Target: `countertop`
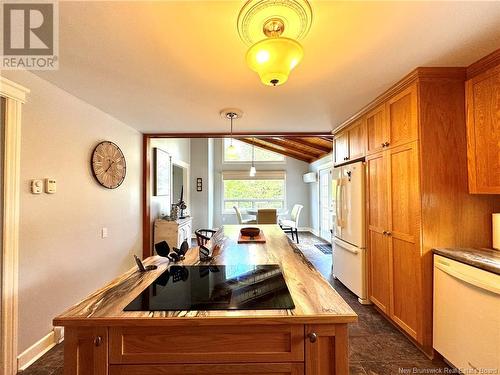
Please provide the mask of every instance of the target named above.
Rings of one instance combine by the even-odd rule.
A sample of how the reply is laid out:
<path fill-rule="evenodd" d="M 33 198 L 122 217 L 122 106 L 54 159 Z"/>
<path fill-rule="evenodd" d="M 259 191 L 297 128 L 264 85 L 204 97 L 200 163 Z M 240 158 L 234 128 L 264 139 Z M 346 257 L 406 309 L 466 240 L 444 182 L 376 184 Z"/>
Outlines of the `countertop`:
<path fill-rule="evenodd" d="M 500 275 L 500 251 L 492 249 L 459 248 L 438 248 L 433 250 L 434 253 L 484 270 Z"/>
<path fill-rule="evenodd" d="M 208 262 L 199 262 L 198 247 L 191 248 L 186 255 L 186 260 L 175 264 L 184 265 L 202 265 L 206 264 L 223 265 L 246 264 L 279 264 L 295 305 L 295 309 L 271 310 L 166 311 L 150 311 L 126 312 L 122 309 L 168 268 L 168 259 L 157 256 L 150 257 L 143 261 L 145 265 L 156 264 L 158 269 L 142 274 L 134 267 L 101 289 L 95 292 L 54 319 L 54 326 L 88 325 L 120 325 L 124 324 L 143 325 L 150 325 L 153 320 L 161 320 L 161 325 L 174 324 L 181 324 L 189 319 L 194 324 L 213 324 L 215 319 L 220 324 L 227 320 L 228 324 L 235 324 L 240 320 L 250 320 L 267 319 L 275 322 L 304 323 L 302 324 L 325 323 L 331 324 L 356 322 L 357 315 L 281 230 L 278 225 L 258 225 L 265 233 L 267 242 L 263 244 L 237 244 L 240 225 L 230 225 L 222 228 L 220 247 L 214 251 L 212 260 Z"/>

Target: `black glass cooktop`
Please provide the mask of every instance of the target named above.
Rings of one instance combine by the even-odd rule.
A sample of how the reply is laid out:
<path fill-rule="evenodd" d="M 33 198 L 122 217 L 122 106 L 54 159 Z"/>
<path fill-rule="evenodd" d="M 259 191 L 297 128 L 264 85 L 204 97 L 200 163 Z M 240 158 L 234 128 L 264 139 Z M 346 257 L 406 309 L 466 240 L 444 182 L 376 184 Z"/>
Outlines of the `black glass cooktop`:
<path fill-rule="evenodd" d="M 173 265 L 161 275 L 126 307 L 123 311 L 164 311 L 187 310 L 230 310 L 235 309 L 244 310 L 291 309 L 295 307 L 281 271 L 279 265 L 183 266 Z"/>

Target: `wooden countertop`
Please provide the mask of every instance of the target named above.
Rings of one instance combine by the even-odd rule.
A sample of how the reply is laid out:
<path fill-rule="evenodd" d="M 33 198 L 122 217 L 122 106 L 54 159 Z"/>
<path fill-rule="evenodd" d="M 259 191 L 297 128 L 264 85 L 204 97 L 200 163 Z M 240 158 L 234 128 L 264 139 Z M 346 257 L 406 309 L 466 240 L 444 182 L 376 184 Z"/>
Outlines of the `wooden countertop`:
<path fill-rule="evenodd" d="M 437 248 L 432 250 L 436 254 L 461 262 L 487 271 L 500 275 L 500 250 L 488 249 L 464 248 Z"/>
<path fill-rule="evenodd" d="M 229 225 L 222 229 L 224 237 L 221 247 L 213 252 L 214 258 L 209 262 L 199 262 L 197 246 L 189 250 L 184 261 L 176 264 L 185 265 L 198 265 L 208 264 L 223 265 L 246 264 L 279 264 L 296 307 L 289 310 L 246 310 L 186 311 L 126 312 L 122 309 L 152 283 L 159 275 L 165 271 L 170 262 L 165 258 L 154 256 L 146 259 L 144 263 L 158 265 L 158 270 L 141 273 L 134 267 L 101 289 L 92 294 L 54 319 L 54 326 L 89 325 L 150 325 L 154 324 L 173 325 L 192 324 L 237 324 L 239 320 L 247 322 L 259 320 L 272 324 L 283 322 L 296 323 L 349 323 L 357 320 L 357 315 L 288 238 L 277 225 L 260 225 L 268 241 L 264 244 L 237 244 L 238 233 L 241 226 Z"/>

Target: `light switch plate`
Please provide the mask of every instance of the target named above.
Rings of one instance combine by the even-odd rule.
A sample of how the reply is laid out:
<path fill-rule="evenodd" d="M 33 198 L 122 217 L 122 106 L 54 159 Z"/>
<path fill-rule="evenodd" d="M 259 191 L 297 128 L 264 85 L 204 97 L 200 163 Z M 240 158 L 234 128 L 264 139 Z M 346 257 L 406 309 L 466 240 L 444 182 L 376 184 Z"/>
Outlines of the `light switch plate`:
<path fill-rule="evenodd" d="M 51 194 L 55 194 L 56 192 L 56 180 L 51 178 L 46 178 L 45 181 L 45 189 L 46 193 Z"/>
<path fill-rule="evenodd" d="M 101 231 L 101 236 L 103 239 L 108 237 L 108 229 L 107 227 L 103 227 Z"/>
<path fill-rule="evenodd" d="M 43 190 L 43 181 L 39 179 L 33 179 L 35 180 L 31 180 L 31 190 L 32 194 L 41 194 Z"/>

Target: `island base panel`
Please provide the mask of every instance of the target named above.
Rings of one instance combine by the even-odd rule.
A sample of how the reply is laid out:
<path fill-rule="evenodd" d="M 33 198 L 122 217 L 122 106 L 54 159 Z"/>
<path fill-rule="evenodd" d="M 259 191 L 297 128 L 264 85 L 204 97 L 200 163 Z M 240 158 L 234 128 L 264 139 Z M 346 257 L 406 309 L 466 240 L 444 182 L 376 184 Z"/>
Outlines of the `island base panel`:
<path fill-rule="evenodd" d="M 188 352 L 179 352 L 180 348 L 156 352 L 157 356 L 145 351 L 141 357 L 140 351 L 145 348 L 154 349 L 151 345 L 155 341 L 156 348 L 175 348 L 174 335 L 183 335 L 181 327 L 81 327 L 67 326 L 65 332 L 64 375 L 119 375 L 212 374 L 237 375 L 241 374 L 306 375 L 348 375 L 348 345 L 347 324 L 320 324 L 302 325 L 276 324 L 278 325 L 251 325 L 238 327 L 239 335 L 249 332 L 250 337 L 260 331 L 278 334 L 280 346 L 274 357 L 269 342 L 264 342 L 257 337 L 253 348 L 247 344 L 248 338 L 242 339 L 246 344 L 239 347 L 234 342 L 235 327 L 219 326 L 197 328 L 209 330 L 199 335 L 207 335 L 212 330 L 220 332 L 213 336 L 214 346 L 219 352 L 211 352 L 210 345 L 202 339 L 198 347 L 190 346 Z M 151 336 L 140 346 L 134 337 L 139 338 L 141 328 L 145 337 Z M 230 343 L 225 354 L 219 350 L 224 347 L 218 339 L 226 340 Z M 194 335 L 193 326 L 185 326 L 185 335 Z M 127 346 L 127 334 L 131 334 L 133 346 Z M 288 353 L 283 351 L 283 342 L 289 342 Z M 123 355 L 131 350 L 140 352 L 132 356 Z M 193 336 L 194 344 L 202 336 Z M 174 336 L 166 334 L 171 329 Z M 263 347 L 269 352 L 264 354 Z M 268 333 L 261 337 L 270 337 Z M 155 332 L 161 334 L 150 336 Z"/>
<path fill-rule="evenodd" d="M 241 363 L 304 362 L 304 325 L 283 324 L 275 325 L 204 326 L 138 327 L 113 327 L 109 328 L 110 356 L 109 363 L 114 364 L 143 364 L 207 363 Z"/>
<path fill-rule="evenodd" d="M 268 363 L 266 364 L 256 363 L 250 364 L 197 364 L 163 365 L 111 365 L 109 375 L 182 375 L 186 374 L 235 375 L 251 374 L 268 375 L 304 375 L 304 363 Z"/>
<path fill-rule="evenodd" d="M 105 327 L 66 327 L 65 331 L 64 348 L 64 375 L 107 375 L 109 363 L 108 358 L 108 329 Z"/>

